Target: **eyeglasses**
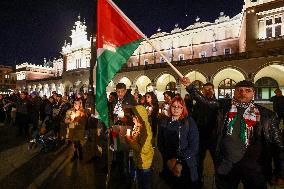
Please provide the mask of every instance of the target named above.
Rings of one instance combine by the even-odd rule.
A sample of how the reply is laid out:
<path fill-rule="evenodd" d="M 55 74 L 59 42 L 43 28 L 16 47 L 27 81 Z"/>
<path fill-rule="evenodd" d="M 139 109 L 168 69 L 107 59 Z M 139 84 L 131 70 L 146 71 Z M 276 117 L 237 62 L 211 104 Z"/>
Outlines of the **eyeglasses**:
<path fill-rule="evenodd" d="M 181 106 L 171 106 L 171 108 L 176 109 L 183 109 L 183 107 Z"/>
<path fill-rule="evenodd" d="M 146 96 L 146 98 L 151 98 L 151 96 Z"/>

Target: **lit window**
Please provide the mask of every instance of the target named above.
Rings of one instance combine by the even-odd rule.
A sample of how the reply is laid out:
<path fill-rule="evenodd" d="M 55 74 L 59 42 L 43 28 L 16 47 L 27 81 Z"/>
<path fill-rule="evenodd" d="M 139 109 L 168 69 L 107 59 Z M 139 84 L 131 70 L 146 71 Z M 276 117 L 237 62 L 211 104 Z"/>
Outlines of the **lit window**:
<path fill-rule="evenodd" d="M 282 18 L 280 14 L 280 16 L 278 15 L 273 15 L 275 16 L 271 17 L 272 16 L 265 18 L 265 30 L 264 30 L 266 33 L 266 38 L 270 38 L 282 36 L 283 35 L 282 32 L 281 28 L 282 26 Z"/>

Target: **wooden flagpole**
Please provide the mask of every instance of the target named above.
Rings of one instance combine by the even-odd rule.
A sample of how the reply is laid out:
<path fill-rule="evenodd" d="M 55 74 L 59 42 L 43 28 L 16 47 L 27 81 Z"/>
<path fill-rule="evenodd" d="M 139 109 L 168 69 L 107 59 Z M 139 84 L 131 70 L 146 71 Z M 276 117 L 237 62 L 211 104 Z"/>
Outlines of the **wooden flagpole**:
<path fill-rule="evenodd" d="M 172 69 L 178 74 L 180 78 L 183 78 L 184 77 L 176 67 L 170 63 L 169 59 L 164 55 L 163 55 L 161 51 L 155 47 L 153 43 L 144 35 L 145 40 L 156 50 L 161 57 L 163 57 L 163 58 Z"/>

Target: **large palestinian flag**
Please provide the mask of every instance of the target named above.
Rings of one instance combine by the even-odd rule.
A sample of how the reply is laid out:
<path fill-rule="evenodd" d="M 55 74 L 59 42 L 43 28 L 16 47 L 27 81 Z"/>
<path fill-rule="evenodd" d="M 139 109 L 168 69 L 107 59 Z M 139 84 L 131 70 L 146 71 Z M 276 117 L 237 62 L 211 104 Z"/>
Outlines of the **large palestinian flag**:
<path fill-rule="evenodd" d="M 96 109 L 99 114 L 99 118 L 109 127 L 107 99 L 106 88 L 115 75 L 127 61 L 132 54 L 139 45 L 143 39 L 143 34 L 124 14 L 111 0 L 98 0 L 97 13 L 97 34 L 96 38 L 97 46 L 97 55 L 96 78 Z"/>

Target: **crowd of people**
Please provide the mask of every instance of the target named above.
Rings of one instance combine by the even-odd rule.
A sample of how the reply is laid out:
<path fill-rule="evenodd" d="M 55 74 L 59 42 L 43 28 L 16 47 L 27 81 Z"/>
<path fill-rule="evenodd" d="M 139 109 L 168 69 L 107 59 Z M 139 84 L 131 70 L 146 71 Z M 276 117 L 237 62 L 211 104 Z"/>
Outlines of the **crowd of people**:
<path fill-rule="evenodd" d="M 79 93 L 69 96 L 65 93 L 64 95 L 58 94 L 54 91 L 53 91 L 51 96 L 47 98 L 44 94 L 41 98 L 36 91 L 29 94 L 24 91 L 18 92 L 16 91 L 10 95 L 5 95 L 0 94 L 0 125 L 8 125 L 12 127 L 16 127 L 18 137 L 21 137 L 25 140 L 32 142 L 38 142 L 39 137 L 51 132 L 52 132 L 52 136 L 58 143 L 68 143 L 73 144 L 74 150 L 71 160 L 73 161 L 78 158 L 82 159 L 83 155 L 82 150 L 82 141 L 90 135 L 91 128 L 95 128 L 94 124 L 96 124 L 95 118 L 91 116 L 92 110 L 90 102 L 91 98 L 87 93 Z"/>
<path fill-rule="evenodd" d="M 171 188 L 181 189 L 186 188 L 202 188 L 204 183 L 203 177 L 205 155 L 208 150 L 213 161 L 215 174 L 216 189 L 236 189 L 241 181 L 246 189 L 256 188 L 261 189 L 267 188 L 267 183 L 284 184 L 284 143 L 282 134 L 279 126 L 284 114 L 284 98 L 279 88 L 275 90 L 275 96 L 271 98 L 273 105 L 273 111 L 256 104 L 253 100 L 255 93 L 255 88 L 252 82 L 245 80 L 239 82 L 235 85 L 234 98 L 216 99 L 214 92 L 214 87 L 213 83 L 205 83 L 200 91 L 186 77 L 181 80 L 188 93 L 183 99 L 180 94 L 176 94 L 170 91 L 164 91 L 164 103 L 159 103 L 156 94 L 152 92 L 146 92 L 143 96 L 136 90 L 132 95 L 124 83 L 117 83 L 115 92 L 110 92 L 108 106 L 109 112 L 110 128 L 106 130 L 111 143 L 105 150 L 111 149 L 113 154 L 112 164 L 119 167 L 119 174 L 130 183 L 135 179 L 139 189 L 157 188 L 157 180 L 162 180 Z M 66 94 L 60 95 L 55 92 L 48 98 L 46 96 L 40 97 L 36 91 L 31 93 L 21 92 L 5 96 L 0 94 L 0 124 L 4 124 L 17 127 L 18 136 L 33 138 L 45 132 L 50 126 L 58 139 L 69 142 L 73 144 L 73 151 L 71 161 L 83 158 L 82 142 L 90 134 L 90 129 L 104 124 L 95 119 L 90 96 L 79 93 L 71 97 Z M 119 140 L 117 140 L 118 133 L 113 129 L 115 125 L 131 127 L 131 132 L 126 132 L 122 137 L 126 141 L 127 149 L 120 150 L 116 147 Z M 130 158 L 134 165 L 127 163 Z"/>
<path fill-rule="evenodd" d="M 164 91 L 164 102 L 160 105 L 154 92 L 148 92 L 143 96 L 136 92 L 133 96 L 123 83 L 119 83 L 116 87 L 116 92 L 112 93 L 109 103 L 111 124 L 116 125 L 129 125 L 133 126 L 132 134 L 125 137 L 130 146 L 130 151 L 133 151 L 133 159 L 136 166 L 138 184 L 139 188 L 155 188 L 155 169 L 151 161 L 157 163 L 157 158 L 160 153 L 161 158 L 158 163 L 162 163 L 162 168 L 158 173 L 158 177 L 166 183 L 171 188 L 202 188 L 204 183 L 203 177 L 204 161 L 207 149 L 214 163 L 216 189 L 236 189 L 241 181 L 246 189 L 254 188 L 263 189 L 267 188 L 267 183 L 274 184 L 283 184 L 284 174 L 283 137 L 279 127 L 284 108 L 282 95 L 277 88 L 275 92 L 276 96 L 271 99 L 274 105 L 274 111 L 264 108 L 253 101 L 255 94 L 255 88 L 252 82 L 245 80 L 239 82 L 235 85 L 234 98 L 216 99 L 214 92 L 214 85 L 210 83 L 205 83 L 200 91 L 187 78 L 183 78 L 182 82 L 185 86 L 188 93 L 184 99 L 179 94 L 175 94 L 170 91 Z"/>

